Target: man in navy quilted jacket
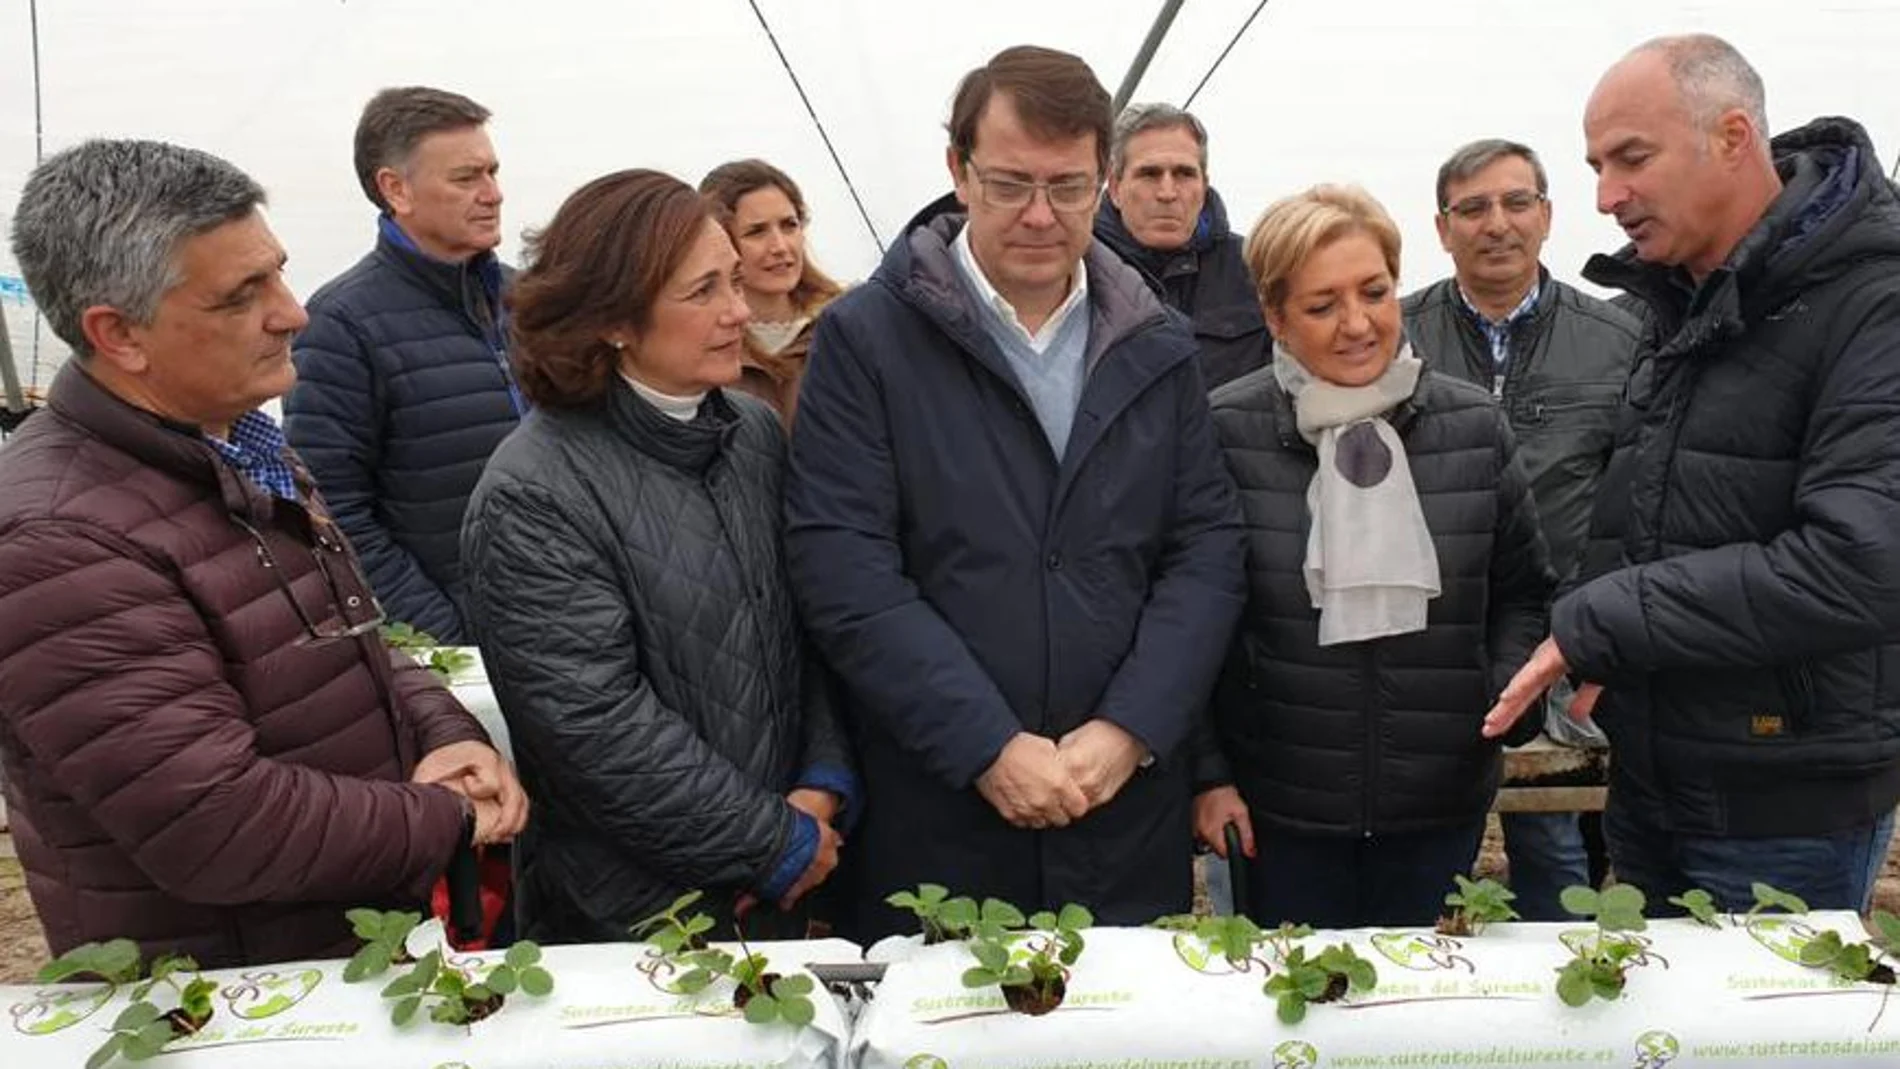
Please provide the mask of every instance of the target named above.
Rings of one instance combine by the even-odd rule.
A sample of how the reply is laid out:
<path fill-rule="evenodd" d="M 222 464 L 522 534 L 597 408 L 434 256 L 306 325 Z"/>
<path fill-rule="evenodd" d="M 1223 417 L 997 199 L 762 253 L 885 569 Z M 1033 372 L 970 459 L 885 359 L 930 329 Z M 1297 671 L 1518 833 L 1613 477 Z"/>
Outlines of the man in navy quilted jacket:
<path fill-rule="evenodd" d="M 501 297 L 509 272 L 493 253 L 501 238 L 499 165 L 486 129 L 489 110 L 460 94 L 424 87 L 384 89 L 368 102 L 355 133 L 354 164 L 362 190 L 379 211 L 376 246 L 362 260 L 318 291 L 307 304 L 311 322 L 294 344 L 299 383 L 285 400 L 286 435 L 307 462 L 362 561 L 389 618 L 410 624 L 446 643 L 470 642 L 462 619 L 459 532 L 464 507 L 489 455 L 526 411 L 508 363 L 506 319 Z"/>

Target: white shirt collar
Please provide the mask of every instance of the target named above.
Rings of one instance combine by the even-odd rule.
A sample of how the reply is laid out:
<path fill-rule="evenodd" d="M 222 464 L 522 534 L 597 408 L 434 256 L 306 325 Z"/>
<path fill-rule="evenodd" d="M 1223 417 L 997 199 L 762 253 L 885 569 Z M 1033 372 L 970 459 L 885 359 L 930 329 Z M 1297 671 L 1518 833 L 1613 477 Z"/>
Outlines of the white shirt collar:
<path fill-rule="evenodd" d="M 1071 288 L 1064 300 L 1036 332 L 1032 333 L 1025 328 L 1014 308 L 991 283 L 974 257 L 969 238 L 970 226 L 966 223 L 952 243 L 952 251 L 957 265 L 987 303 L 1009 327 L 1018 333 L 1038 355 L 1045 353 L 1068 318 L 1087 303 L 1087 271 L 1084 263 L 1079 260 L 1071 274 Z"/>
<path fill-rule="evenodd" d="M 648 386 L 622 371 L 621 376 L 638 395 L 666 416 L 680 422 L 689 422 L 696 418 L 706 394 L 702 392 L 696 395 L 678 396 L 664 393 Z"/>

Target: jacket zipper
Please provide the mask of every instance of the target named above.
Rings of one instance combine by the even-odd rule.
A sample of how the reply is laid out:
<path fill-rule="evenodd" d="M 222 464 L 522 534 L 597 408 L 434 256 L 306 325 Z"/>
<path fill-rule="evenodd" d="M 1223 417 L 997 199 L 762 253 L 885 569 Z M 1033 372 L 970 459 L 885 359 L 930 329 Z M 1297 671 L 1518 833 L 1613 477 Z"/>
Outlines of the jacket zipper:
<path fill-rule="evenodd" d="M 1364 642 L 1364 656 L 1366 673 L 1363 704 L 1365 739 L 1364 787 L 1361 792 L 1362 804 L 1362 839 L 1369 841 L 1374 838 L 1375 796 L 1379 746 L 1378 735 L 1378 668 L 1377 645 L 1376 640 Z"/>

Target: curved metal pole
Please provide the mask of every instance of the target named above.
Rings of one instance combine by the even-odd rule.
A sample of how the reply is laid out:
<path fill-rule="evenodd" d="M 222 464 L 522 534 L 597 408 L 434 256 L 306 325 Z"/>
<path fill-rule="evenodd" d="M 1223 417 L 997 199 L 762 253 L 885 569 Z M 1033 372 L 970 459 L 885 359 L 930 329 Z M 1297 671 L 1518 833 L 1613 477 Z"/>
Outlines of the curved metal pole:
<path fill-rule="evenodd" d="M 1162 7 L 1113 98 L 1113 112 L 1118 115 L 1131 99 L 1161 43 L 1165 38 L 1184 0 L 1164 0 Z"/>

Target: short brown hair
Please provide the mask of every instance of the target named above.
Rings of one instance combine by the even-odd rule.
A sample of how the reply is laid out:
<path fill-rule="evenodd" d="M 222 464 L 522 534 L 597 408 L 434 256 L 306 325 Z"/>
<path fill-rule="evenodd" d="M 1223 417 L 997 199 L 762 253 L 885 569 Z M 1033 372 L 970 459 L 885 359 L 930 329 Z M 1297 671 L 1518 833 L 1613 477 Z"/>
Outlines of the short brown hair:
<path fill-rule="evenodd" d="M 483 106 L 460 94 L 428 87 L 412 86 L 384 89 L 371 98 L 360 117 L 354 136 L 354 167 L 365 196 L 382 211 L 390 210 L 377 185 L 375 174 L 384 167 L 401 169 L 424 137 L 434 133 L 483 126 L 492 114 Z"/>
<path fill-rule="evenodd" d="M 1021 45 L 1002 50 L 987 63 L 965 75 L 957 88 L 947 129 L 959 162 L 968 162 L 974 152 L 978 123 L 995 92 L 1007 93 L 1026 128 L 1043 139 L 1070 139 L 1093 133 L 1099 178 L 1107 175 L 1113 117 L 1111 97 L 1085 62 L 1072 54 L 1036 46 Z"/>
<path fill-rule="evenodd" d="M 1263 309 L 1278 312 L 1285 302 L 1290 278 L 1314 252 L 1351 233 L 1365 233 L 1375 239 L 1395 284 L 1399 277 L 1401 233 L 1389 214 L 1377 200 L 1358 186 L 1322 184 L 1275 202 L 1261 215 L 1245 241 L 1244 257 Z"/>
<path fill-rule="evenodd" d="M 809 224 L 809 210 L 798 186 L 785 172 L 762 160 L 752 158 L 729 162 L 713 169 L 700 181 L 699 192 L 708 198 L 714 216 L 728 232 L 728 236 L 737 244 L 739 235 L 732 230 L 738 202 L 747 195 L 763 189 L 775 188 L 784 194 L 792 206 L 802 226 Z M 839 295 L 842 287 L 814 264 L 808 248 L 804 256 L 800 279 L 790 294 L 793 304 L 803 312 Z"/>
<path fill-rule="evenodd" d="M 644 330 L 659 292 L 683 263 L 711 215 L 704 199 L 683 181 L 658 171 L 638 169 L 612 173 L 586 184 L 567 198 L 545 229 L 529 235 L 525 252 L 530 265 L 516 278 L 506 301 L 511 314 L 512 360 L 521 389 L 532 403 L 557 408 L 579 408 L 595 403 L 605 396 L 620 359 L 606 334 L 618 329 Z"/>

